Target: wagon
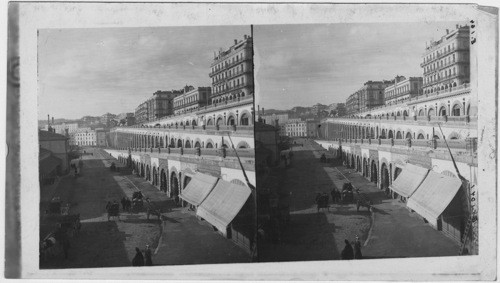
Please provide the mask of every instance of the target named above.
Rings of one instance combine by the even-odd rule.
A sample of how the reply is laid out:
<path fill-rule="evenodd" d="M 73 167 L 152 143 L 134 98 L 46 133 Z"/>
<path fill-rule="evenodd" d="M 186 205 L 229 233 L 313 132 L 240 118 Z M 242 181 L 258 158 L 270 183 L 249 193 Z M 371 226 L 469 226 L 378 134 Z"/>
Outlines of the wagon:
<path fill-rule="evenodd" d="M 360 207 L 365 207 L 369 210 L 367 211 L 371 211 L 372 202 L 371 201 L 365 194 L 361 193 L 358 192 L 356 196 L 356 203 L 357 211 L 359 212 Z"/>

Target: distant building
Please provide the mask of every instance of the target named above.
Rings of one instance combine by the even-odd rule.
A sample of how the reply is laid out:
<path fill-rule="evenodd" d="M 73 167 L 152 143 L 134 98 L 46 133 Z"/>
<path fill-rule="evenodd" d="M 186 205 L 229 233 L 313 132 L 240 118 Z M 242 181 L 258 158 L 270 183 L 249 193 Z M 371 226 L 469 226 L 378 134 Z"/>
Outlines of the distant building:
<path fill-rule="evenodd" d="M 45 131 L 48 131 L 49 126 L 50 127 L 56 131 L 54 132 L 62 135 L 65 135 L 67 129 L 68 133 L 73 133 L 77 131 L 79 127 L 78 123 L 61 123 L 63 124 L 53 125 L 55 124 L 47 125 L 44 128 Z"/>
<path fill-rule="evenodd" d="M 69 169 L 69 160 L 68 156 L 69 146 L 68 142 L 69 138 L 63 135 L 47 131 L 39 130 L 39 144 L 41 149 L 45 149 L 53 153 L 52 155 L 60 159 L 62 163 L 61 162 L 60 173 L 67 173 Z"/>
<path fill-rule="evenodd" d="M 289 117 L 287 113 L 283 114 L 278 114 L 266 115 L 262 116 L 262 118 L 266 124 L 274 126 L 278 126 L 286 124 L 288 121 Z"/>
<path fill-rule="evenodd" d="M 96 146 L 101 147 L 107 147 L 107 143 L 106 136 L 107 131 L 105 129 L 101 128 L 97 128 L 96 130 L 95 128 L 96 142 Z"/>
<path fill-rule="evenodd" d="M 209 101 L 211 93 L 211 87 L 201 87 L 195 88 L 192 86 L 185 86 L 183 93 L 175 97 L 173 101 L 174 107 L 174 111 L 175 115 L 184 114 L 182 113 L 192 112 L 197 110 L 209 104 Z"/>
<path fill-rule="evenodd" d="M 89 125 L 96 124 L 100 123 L 101 119 L 101 117 L 85 116 L 81 118 L 81 121 L 85 124 Z"/>
<path fill-rule="evenodd" d="M 169 116 L 174 114 L 173 101 L 175 97 L 184 93 L 184 89 L 180 90 L 162 91 L 159 90 L 154 93 L 153 96 L 138 106 L 135 111 L 135 123 L 140 124 L 154 121 L 163 117 Z"/>
<path fill-rule="evenodd" d="M 62 168 L 63 163 L 61 159 L 53 155 L 51 151 L 40 147 L 39 154 L 39 182 L 40 186 L 50 184 L 54 182 L 55 177 L 63 173 Z"/>
<path fill-rule="evenodd" d="M 95 131 L 90 129 L 90 128 L 85 129 L 87 130 L 82 130 L 75 133 L 74 133 L 73 137 L 74 143 L 75 144 L 79 146 L 96 146 L 97 144 L 96 133 Z"/>
<path fill-rule="evenodd" d="M 307 119 L 306 122 L 306 136 L 314 138 L 318 137 L 318 125 L 320 125 L 320 121 L 315 119 Z"/>
<path fill-rule="evenodd" d="M 422 94 L 422 89 L 423 77 L 413 77 L 407 78 L 403 76 L 395 76 L 397 77 L 393 80 L 393 84 L 389 86 L 384 89 L 385 104 L 388 105 L 396 104 L 418 96 Z"/>
<path fill-rule="evenodd" d="M 300 118 L 299 120 L 291 121 L 285 124 L 286 128 L 286 136 L 293 137 L 306 137 L 307 135 L 307 123 L 304 121 L 300 121 Z"/>
<path fill-rule="evenodd" d="M 446 34 L 442 36 L 440 40 L 436 41 L 431 41 L 429 46 L 426 48 L 421 65 L 424 71 L 423 86 L 423 94 L 431 94 L 442 91 L 451 91 L 451 89 L 470 82 L 470 56 L 469 52 L 470 46 L 470 29 L 468 25 L 462 26 L 456 25 L 456 29 L 452 31 L 446 30 Z"/>
<path fill-rule="evenodd" d="M 369 110 L 375 107 L 381 106 L 385 105 L 384 96 L 384 89 L 391 84 L 391 81 L 383 80 L 385 81 L 368 81 L 358 90 L 354 93 L 349 96 L 346 102 L 346 109 L 347 115 L 350 115 Z"/>
<path fill-rule="evenodd" d="M 211 71 L 209 75 L 212 81 L 211 104 L 215 104 L 226 103 L 246 98 L 253 95 L 253 88 L 254 84 L 253 79 L 253 39 L 249 36 L 245 35 L 243 40 L 239 41 L 235 39 L 233 45 L 225 51 L 221 50 L 214 57 L 211 67 Z"/>

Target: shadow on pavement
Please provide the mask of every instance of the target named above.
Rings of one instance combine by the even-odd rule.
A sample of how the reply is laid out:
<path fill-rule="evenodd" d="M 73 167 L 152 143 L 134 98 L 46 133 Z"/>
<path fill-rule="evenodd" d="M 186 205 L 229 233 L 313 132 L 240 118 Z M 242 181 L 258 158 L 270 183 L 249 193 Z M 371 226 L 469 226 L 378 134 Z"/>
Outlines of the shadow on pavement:
<path fill-rule="evenodd" d="M 80 234 L 70 239 L 70 246 L 68 259 L 64 259 L 64 254 L 59 254 L 53 258 L 40 262 L 40 269 L 86 268 L 103 267 L 131 266 L 124 244 L 126 238 L 132 236 L 119 231 L 116 222 L 88 222 L 82 224 L 82 228 Z"/>
<path fill-rule="evenodd" d="M 270 238 L 269 236 L 259 242 L 259 260 L 264 262 L 275 261 L 290 261 L 313 260 L 329 260 L 339 258 L 340 253 L 335 243 L 333 233 L 336 227 L 328 222 L 324 213 L 311 213 L 309 214 L 292 214 L 290 224 L 281 234 L 281 241 L 277 242 Z"/>

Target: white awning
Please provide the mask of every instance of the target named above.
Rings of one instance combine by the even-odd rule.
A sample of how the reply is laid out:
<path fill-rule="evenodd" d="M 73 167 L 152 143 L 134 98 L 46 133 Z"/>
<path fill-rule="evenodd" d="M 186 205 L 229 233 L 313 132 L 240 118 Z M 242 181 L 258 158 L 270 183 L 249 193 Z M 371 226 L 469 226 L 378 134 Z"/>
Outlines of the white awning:
<path fill-rule="evenodd" d="M 423 217 L 428 221 L 435 226 L 437 226 L 437 220 L 456 195 L 462 184 L 460 179 L 447 176 L 431 171 L 430 171 L 425 179 L 422 183 L 409 199 L 408 198 L 407 206 Z"/>
<path fill-rule="evenodd" d="M 398 176 L 393 182 L 389 188 L 404 197 L 410 197 L 424 180 L 427 175 L 429 171 L 428 169 L 417 166 L 410 164 L 406 164 L 403 168 L 402 172 Z"/>
<path fill-rule="evenodd" d="M 251 193 L 251 191 L 248 187 L 231 183 L 220 179 L 215 187 L 197 209 L 197 215 L 201 217 L 221 231 L 225 233 L 227 227 L 239 212 L 247 200 Z"/>
<path fill-rule="evenodd" d="M 198 206 L 202 203 L 212 190 L 217 182 L 218 178 L 208 175 L 197 172 L 193 175 L 192 175 L 191 179 L 188 184 L 181 192 L 180 197 L 184 200 L 191 204 Z"/>

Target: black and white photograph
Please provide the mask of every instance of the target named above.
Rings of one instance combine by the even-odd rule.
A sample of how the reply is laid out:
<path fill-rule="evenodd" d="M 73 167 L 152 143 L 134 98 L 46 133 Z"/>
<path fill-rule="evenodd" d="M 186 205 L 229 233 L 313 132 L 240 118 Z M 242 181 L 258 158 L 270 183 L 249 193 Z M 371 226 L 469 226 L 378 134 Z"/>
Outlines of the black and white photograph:
<path fill-rule="evenodd" d="M 259 197 L 270 206 L 259 206 L 260 213 L 269 220 L 262 224 L 267 239 L 260 246 L 263 261 L 337 260 L 445 256 L 477 254 L 477 98 L 471 93 L 470 66 L 471 49 L 474 43 L 471 39 L 471 22 L 404 23 L 255 26 L 255 45 L 259 60 L 256 79 L 259 83 L 258 120 L 267 131 L 276 130 L 276 165 L 258 175 Z"/>
<path fill-rule="evenodd" d="M 497 277 L 497 182 L 498 8 L 483 1 L 476 4 L 324 3 L 265 3 L 43 2 L 11 2 L 8 6 L 7 89 L 6 110 L 5 277 L 29 279 L 194 280 L 326 280 L 330 281 L 493 280 Z"/>

